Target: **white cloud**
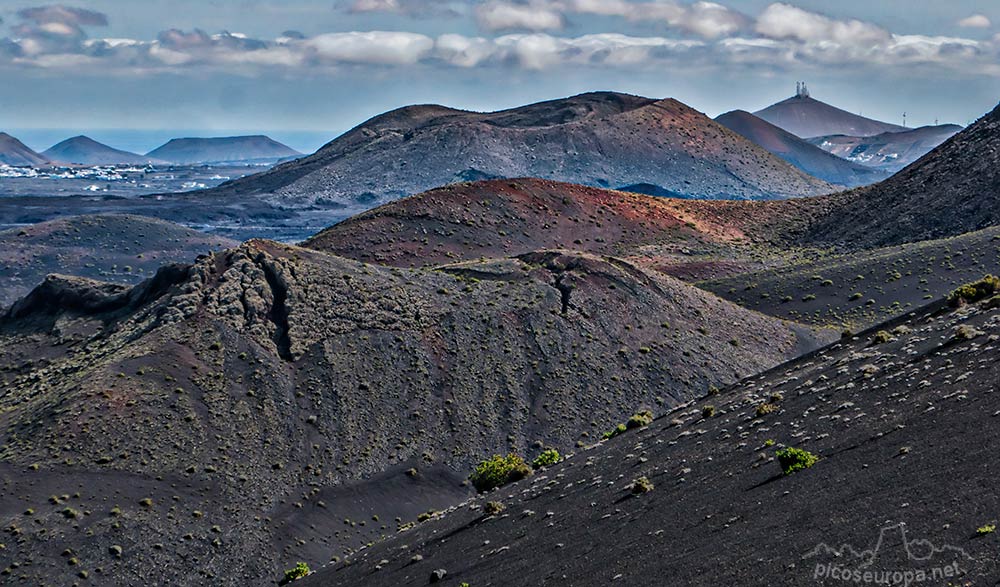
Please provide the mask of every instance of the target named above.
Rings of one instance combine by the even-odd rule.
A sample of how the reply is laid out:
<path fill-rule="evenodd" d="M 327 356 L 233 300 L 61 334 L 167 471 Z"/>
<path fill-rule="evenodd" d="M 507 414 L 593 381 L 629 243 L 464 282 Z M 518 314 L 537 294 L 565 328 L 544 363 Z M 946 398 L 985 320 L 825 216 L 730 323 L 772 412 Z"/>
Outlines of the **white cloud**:
<path fill-rule="evenodd" d="M 808 11 L 786 3 L 775 3 L 768 6 L 758 18 L 755 27 L 756 32 L 766 37 L 777 39 L 792 39 L 808 43 L 830 42 L 857 47 L 870 47 L 877 44 L 887 42 L 892 38 L 890 32 L 876 25 L 855 19 L 849 20 L 837 20 L 821 14 Z"/>
<path fill-rule="evenodd" d="M 197 70 L 234 71 L 250 74 L 268 69 L 334 71 L 341 65 L 389 67 L 554 69 L 561 67 L 587 68 L 720 70 L 748 66 L 771 72 L 807 67 L 830 67 L 881 70 L 922 64 L 965 74 L 1000 76 L 1000 34 L 984 41 L 953 37 L 896 34 L 864 21 L 836 19 L 782 2 L 770 3 L 756 20 L 711 1 L 681 3 L 674 0 L 525 0 L 527 4 L 490 0 L 479 6 L 477 17 L 484 30 L 516 30 L 521 32 L 492 36 L 441 35 L 435 38 L 418 32 L 386 31 L 334 32 L 309 37 L 289 30 L 272 39 L 256 39 L 240 33 L 166 30 L 154 40 L 108 38 L 88 39 L 78 24 L 100 22 L 102 15 L 59 10 L 34 12 L 15 27 L 12 38 L 0 38 L 0 69 L 33 67 L 72 72 L 90 69 L 99 73 Z M 555 34 L 572 14 L 587 14 L 628 20 L 669 29 L 662 34 L 642 36 L 608 32 L 571 36 Z M 444 6 L 443 0 L 363 0 L 384 7 L 437 3 Z"/>
<path fill-rule="evenodd" d="M 435 53 L 438 58 L 450 64 L 461 67 L 474 67 L 490 59 L 495 55 L 496 47 L 493 41 L 480 37 L 467 37 L 456 34 L 446 34 L 437 38 L 435 46 Z"/>
<path fill-rule="evenodd" d="M 434 40 L 424 34 L 401 32 L 367 31 L 369 32 L 354 32 L 322 34 L 302 42 L 303 46 L 307 47 L 319 61 L 331 63 L 361 63 L 385 65 L 407 65 L 416 63 L 426 57 L 434 47 Z"/>
<path fill-rule="evenodd" d="M 619 16 L 634 22 L 657 22 L 711 39 L 734 34 L 749 25 L 750 19 L 741 13 L 714 2 L 699 1 L 689 5 L 667 0 L 644 2 L 631 2 L 624 0 L 566 0 L 562 5 L 564 10 L 571 13 L 590 14 L 605 16 Z"/>
<path fill-rule="evenodd" d="M 476 19 L 481 28 L 488 31 L 507 30 L 523 30 L 536 31 L 561 29 L 564 24 L 563 16 L 558 12 L 540 4 L 515 4 L 500 2 L 489 2 L 476 7 Z"/>
<path fill-rule="evenodd" d="M 991 20 L 986 16 L 982 14 L 975 14 L 960 20 L 957 22 L 958 26 L 966 28 L 990 28 L 992 24 Z"/>

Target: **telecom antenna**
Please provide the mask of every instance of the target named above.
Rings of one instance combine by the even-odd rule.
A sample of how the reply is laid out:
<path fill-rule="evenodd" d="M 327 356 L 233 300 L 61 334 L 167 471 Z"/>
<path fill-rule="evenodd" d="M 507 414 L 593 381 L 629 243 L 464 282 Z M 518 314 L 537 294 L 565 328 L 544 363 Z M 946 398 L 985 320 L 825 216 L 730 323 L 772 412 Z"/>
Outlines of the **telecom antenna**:
<path fill-rule="evenodd" d="M 907 124 L 906 122 L 907 114 L 905 111 L 903 114 L 903 126 L 905 129 Z"/>

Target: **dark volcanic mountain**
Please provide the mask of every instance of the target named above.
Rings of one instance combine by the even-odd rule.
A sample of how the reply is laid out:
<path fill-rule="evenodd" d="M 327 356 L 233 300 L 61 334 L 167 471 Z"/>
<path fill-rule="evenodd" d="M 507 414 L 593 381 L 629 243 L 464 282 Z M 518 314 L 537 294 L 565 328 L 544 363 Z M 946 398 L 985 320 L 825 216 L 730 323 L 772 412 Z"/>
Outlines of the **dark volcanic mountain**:
<path fill-rule="evenodd" d="M 952 236 L 1000 224 L 1000 105 L 997 108 L 913 164 L 882 183 L 809 203 L 803 207 L 819 210 L 804 238 L 808 242 L 840 243 L 853 247 L 873 247 Z"/>
<path fill-rule="evenodd" d="M 860 164 L 845 160 L 839 152 L 832 155 L 814 144 L 805 140 L 745 111 L 731 111 L 714 119 L 719 123 L 736 132 L 809 174 L 831 183 L 852 187 L 878 182 L 888 177 L 888 173 L 876 171 Z"/>
<path fill-rule="evenodd" d="M 208 192 L 217 195 L 260 196 L 278 206 L 370 206 L 450 183 L 470 180 L 529 176 L 603 187 L 617 187 L 646 183 L 683 196 L 705 198 L 769 199 L 814 195 L 833 191 L 831 185 L 809 176 L 676 100 L 656 100 L 615 93 L 593 93 L 491 113 L 473 113 L 436 106 L 410 106 L 375 117 L 324 146 L 316 154 L 279 166 L 260 175 L 232 182 Z"/>
<path fill-rule="evenodd" d="M 235 246 L 233 241 L 202 233 L 161 220 L 131 215 L 93 215 L 71 217 L 28 226 L 0 231 L 0 307 L 6 306 L 25 295 L 42 282 L 47 274 L 56 273 L 94 278 L 121 284 L 133 284 L 151 276 L 163 264 L 177 262 L 191 262 L 200 254 Z"/>
<path fill-rule="evenodd" d="M 386 535 L 429 509 L 440 509 L 469 495 L 462 481 L 473 462 L 498 451 L 538 452 L 543 445 L 570 451 L 576 443 L 586 444 L 639 408 L 666 409 L 718 385 L 766 368 L 817 344 L 812 335 L 788 323 L 745 310 L 677 280 L 648 273 L 618 259 L 549 251 L 419 270 L 371 266 L 307 249 L 254 241 L 187 266 L 169 266 L 134 290 L 75 278 L 50 278 L 0 320 L 0 428 L 2 432 L 0 516 L 11 537 L 0 555 L 10 581 L 70 585 L 85 573 L 105 585 L 130 585 L 149 577 L 177 585 L 254 585 L 301 560 L 321 563 Z"/>
<path fill-rule="evenodd" d="M 275 162 L 280 160 L 302 156 L 302 154 L 268 137 L 254 136 L 199 138 L 182 138 L 174 139 L 147 154 L 146 156 L 176 164 L 233 163 Z"/>
<path fill-rule="evenodd" d="M 50 164 L 50 161 L 43 156 L 29 148 L 20 141 L 6 133 L 0 132 L 0 164 L 4 165 L 28 167 L 31 166 L 42 166 Z"/>
<path fill-rule="evenodd" d="M 98 142 L 86 136 L 77 136 L 63 141 L 53 146 L 41 154 L 51 160 L 82 165 L 100 165 L 133 164 L 139 165 L 158 161 L 154 158 L 116 149 Z"/>
<path fill-rule="evenodd" d="M 811 138 L 809 142 L 830 153 L 859 164 L 894 173 L 904 168 L 932 150 L 952 136 L 961 131 L 963 127 L 956 125 L 929 126 L 898 132 L 884 133 L 869 137 L 858 137 L 838 135 Z"/>
<path fill-rule="evenodd" d="M 833 135 L 870 136 L 888 132 L 896 132 L 907 131 L 904 127 L 866 118 L 840 109 L 810 97 L 808 93 L 800 94 L 753 113 L 758 117 L 799 137 L 806 138 Z"/>
<path fill-rule="evenodd" d="M 333 563 L 295 584 L 304 587 L 394 587 L 427 585 L 435 571 L 447 573 L 442 585 L 695 585 L 843 585 L 854 573 L 939 572 L 961 577 L 950 584 L 990 585 L 1000 571 L 997 558 L 995 476 L 995 426 L 1000 406 L 994 383 L 999 380 L 1000 303 L 996 299 L 955 311 L 939 303 L 886 327 L 885 337 L 870 331 L 678 408 L 646 427 L 579 451 L 572 458 L 484 496 L 464 502 L 340 563 Z M 820 459 L 810 467 L 785 475 L 775 455 L 787 447 L 807 450 Z"/>

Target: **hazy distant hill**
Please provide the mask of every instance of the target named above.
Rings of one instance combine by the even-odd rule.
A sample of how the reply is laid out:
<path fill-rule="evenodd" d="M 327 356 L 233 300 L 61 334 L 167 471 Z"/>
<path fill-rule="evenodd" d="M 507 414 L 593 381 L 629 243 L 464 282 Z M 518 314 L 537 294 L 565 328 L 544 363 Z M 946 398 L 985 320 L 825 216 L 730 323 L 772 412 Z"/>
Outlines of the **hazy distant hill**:
<path fill-rule="evenodd" d="M 904 127 L 867 118 L 835 107 L 815 99 L 806 94 L 799 94 L 754 113 L 758 117 L 802 138 L 806 138 L 831 135 L 870 136 L 888 132 L 906 131 Z"/>
<path fill-rule="evenodd" d="M 98 142 L 86 136 L 82 135 L 67 139 L 53 146 L 41 154 L 44 156 L 55 161 L 85 165 L 144 164 L 158 161 L 154 158 L 116 149 Z"/>
<path fill-rule="evenodd" d="M 371 206 L 450 183 L 491 178 L 536 177 L 601 187 L 618 187 L 647 183 L 680 195 L 699 198 L 776 199 L 832 192 L 834 187 L 808 175 L 687 106 L 673 99 L 659 100 L 608 92 L 586 94 L 492 113 L 467 112 L 434 105 L 412 106 L 395 110 L 369 120 L 320 149 L 316 154 L 279 166 L 268 172 L 219 186 L 214 194 L 261 195 L 278 206 Z"/>
<path fill-rule="evenodd" d="M 738 110 L 726 113 L 716 118 L 717 122 L 738 133 L 811 175 L 832 183 L 852 187 L 874 183 L 886 178 L 888 174 L 841 158 L 840 153 L 833 155 L 805 140 L 745 111 Z"/>
<path fill-rule="evenodd" d="M 0 164 L 12 166 L 39 166 L 46 165 L 50 163 L 44 156 L 32 150 L 17 139 L 6 133 L 0 132 Z"/>
<path fill-rule="evenodd" d="M 898 171 L 917 160 L 952 136 L 961 131 L 963 127 L 956 125 L 940 125 L 938 126 L 927 126 L 900 132 L 890 132 L 868 137 L 838 135 L 810 138 L 808 142 L 832 154 L 863 165 L 892 172 Z"/>
<path fill-rule="evenodd" d="M 808 231 L 808 239 L 821 242 L 848 244 L 855 247 L 892 245 L 907 242 L 952 236 L 1000 224 L 1000 105 L 994 110 L 917 161 L 884 182 L 814 202 L 801 202 L 803 207 L 822 209 Z"/>
<path fill-rule="evenodd" d="M 174 139 L 147 154 L 147 156 L 177 164 L 224 163 L 247 162 L 273 162 L 301 156 L 302 154 L 266 136 L 250 136 L 202 138 L 182 138 Z"/>

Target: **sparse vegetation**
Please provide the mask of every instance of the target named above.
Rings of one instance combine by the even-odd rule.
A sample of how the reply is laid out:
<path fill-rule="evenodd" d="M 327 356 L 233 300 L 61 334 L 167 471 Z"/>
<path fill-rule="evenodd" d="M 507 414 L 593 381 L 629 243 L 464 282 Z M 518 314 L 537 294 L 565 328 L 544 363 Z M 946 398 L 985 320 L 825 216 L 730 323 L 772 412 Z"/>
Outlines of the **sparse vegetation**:
<path fill-rule="evenodd" d="M 309 566 L 303 562 L 298 562 L 293 568 L 286 570 L 283 578 L 279 583 L 279 585 L 286 585 L 290 583 L 306 576 L 311 572 Z"/>
<path fill-rule="evenodd" d="M 789 475 L 811 467 L 819 460 L 819 457 L 805 450 L 792 447 L 777 450 L 776 456 L 784 474 Z"/>
<path fill-rule="evenodd" d="M 755 410 L 755 415 L 758 417 L 762 417 L 769 414 L 777 412 L 780 408 L 776 403 L 768 402 L 763 402 L 765 403 L 758 404 Z"/>
<path fill-rule="evenodd" d="M 632 415 L 625 424 L 619 424 L 612 430 L 604 433 L 602 438 L 606 440 L 614 437 L 627 431 L 645 427 L 652 423 L 653 419 L 652 411 L 645 410 Z"/>
<path fill-rule="evenodd" d="M 519 455 L 511 453 L 506 456 L 496 455 L 480 463 L 469 477 L 473 485 L 479 492 L 486 492 L 509 483 L 523 479 L 531 475 L 532 470 Z"/>
<path fill-rule="evenodd" d="M 716 411 L 716 407 L 713 405 L 705 405 L 702 409 L 702 417 L 706 419 L 711 418 L 715 415 Z"/>
<path fill-rule="evenodd" d="M 988 524 L 977 528 L 976 533 L 979 536 L 983 536 L 987 535 L 992 534 L 996 531 L 996 524 Z"/>
<path fill-rule="evenodd" d="M 537 469 L 553 465 L 559 462 L 562 458 L 559 452 L 554 449 L 547 449 L 537 456 L 532 462 L 532 468 Z"/>
<path fill-rule="evenodd" d="M 485 514 L 490 516 L 497 515 L 501 513 L 505 510 L 505 506 L 502 502 L 496 501 L 490 501 L 483 505 L 483 510 Z"/>
<path fill-rule="evenodd" d="M 637 495 L 648 493 L 653 490 L 655 486 L 647 477 L 643 476 L 633 481 L 631 489 L 632 494 Z"/>
<path fill-rule="evenodd" d="M 966 284 L 954 290 L 947 296 L 947 300 L 950 305 L 954 307 L 958 307 L 967 304 L 976 302 L 994 295 L 1000 292 L 1000 278 L 992 275 L 986 275 L 980 280 Z"/>
<path fill-rule="evenodd" d="M 872 341 L 876 344 L 884 344 L 890 342 L 892 339 L 892 334 L 885 330 L 879 330 L 873 337 Z"/>

